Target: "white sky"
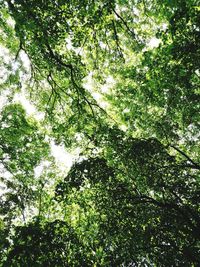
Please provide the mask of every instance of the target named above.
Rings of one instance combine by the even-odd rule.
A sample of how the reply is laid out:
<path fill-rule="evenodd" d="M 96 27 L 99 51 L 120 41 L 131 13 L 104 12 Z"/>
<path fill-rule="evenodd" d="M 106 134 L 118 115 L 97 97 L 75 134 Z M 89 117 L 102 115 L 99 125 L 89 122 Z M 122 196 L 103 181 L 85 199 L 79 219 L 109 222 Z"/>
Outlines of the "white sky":
<path fill-rule="evenodd" d="M 54 141 L 51 141 L 51 152 L 54 157 L 56 161 L 56 163 L 61 171 L 64 171 L 69 169 L 72 165 L 75 158 L 76 157 L 72 154 L 67 152 L 64 146 L 62 145 L 56 145 Z"/>
<path fill-rule="evenodd" d="M 148 48 L 152 49 L 158 47 L 161 42 L 161 40 L 155 37 L 154 37 L 152 38 L 151 38 L 147 45 Z"/>

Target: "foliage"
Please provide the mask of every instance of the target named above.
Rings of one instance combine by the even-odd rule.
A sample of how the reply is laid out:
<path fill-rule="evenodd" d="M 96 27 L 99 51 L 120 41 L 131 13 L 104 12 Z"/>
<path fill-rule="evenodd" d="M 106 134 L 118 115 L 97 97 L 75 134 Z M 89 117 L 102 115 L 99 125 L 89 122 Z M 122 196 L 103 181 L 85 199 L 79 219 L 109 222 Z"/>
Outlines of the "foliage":
<path fill-rule="evenodd" d="M 200 192 L 199 132 L 200 20 L 200 8 L 197 0 L 182 1 L 136 0 L 94 1 L 90 0 L 52 1 L 0 0 L 1 7 L 0 28 L 2 35 L 0 42 L 3 53 L 0 53 L 1 71 L 1 97 L 7 99 L 1 111 L 0 122 L 0 161 L 1 175 L 0 210 L 0 266 L 189 266 L 200 266 L 200 212 L 199 208 Z M 52 157 L 50 146 L 52 142 L 62 146 L 75 154 L 80 151 L 70 170 L 63 175 Z M 15 101 L 17 94 L 26 97 L 38 111 L 44 114 L 44 119 L 37 119 L 27 115 L 23 106 Z"/>

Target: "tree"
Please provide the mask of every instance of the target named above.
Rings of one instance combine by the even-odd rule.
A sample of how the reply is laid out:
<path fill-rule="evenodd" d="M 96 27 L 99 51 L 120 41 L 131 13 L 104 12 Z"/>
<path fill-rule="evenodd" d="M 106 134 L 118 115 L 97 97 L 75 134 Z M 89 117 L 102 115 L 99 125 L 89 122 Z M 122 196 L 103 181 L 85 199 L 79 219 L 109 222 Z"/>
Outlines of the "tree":
<path fill-rule="evenodd" d="M 1 237 L 0 244 L 1 266 L 200 266 L 200 213 L 199 209 L 200 189 L 199 177 L 200 163 L 198 159 L 199 151 L 199 74 L 200 9 L 198 1 L 121 0 L 109 1 L 51 1 L 1 0 L 1 30 L 5 37 L 0 40 L 8 54 L 7 58 L 2 55 L 3 69 L 5 76 L 1 83 L 2 92 L 9 92 L 8 104 L 4 107 L 0 120 L 0 151 L 4 191 L 1 196 Z M 51 155 L 50 139 L 72 151 L 77 147 L 81 152 L 67 174 L 61 177 Z M 22 92 L 34 105 L 37 110 L 46 114 L 41 122 L 27 116 L 23 106 L 14 103 L 14 97 L 17 92 Z M 36 170 L 45 160 L 49 162 L 46 170 L 38 177 Z M 25 54 L 29 67 L 24 63 Z"/>

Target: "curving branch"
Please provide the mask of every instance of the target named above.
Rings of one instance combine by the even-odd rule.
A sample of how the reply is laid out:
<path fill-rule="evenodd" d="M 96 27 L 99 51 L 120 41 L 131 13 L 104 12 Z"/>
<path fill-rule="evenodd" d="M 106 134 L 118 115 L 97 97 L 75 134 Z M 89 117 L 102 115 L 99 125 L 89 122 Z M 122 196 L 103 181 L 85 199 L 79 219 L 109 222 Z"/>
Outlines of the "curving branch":
<path fill-rule="evenodd" d="M 123 18 L 123 17 L 118 14 L 114 8 L 112 9 L 115 15 L 120 19 L 127 30 L 128 32 L 131 36 L 131 37 L 135 38 L 136 36 L 133 30 L 131 29 L 130 28 L 127 23 Z"/>
<path fill-rule="evenodd" d="M 187 154 L 175 146 L 173 145 L 168 145 L 171 147 L 181 154 L 183 156 L 191 163 L 192 163 L 192 166 L 190 165 L 188 166 L 192 167 L 193 166 L 194 167 L 198 169 L 200 169 L 200 165 L 192 160 Z"/>

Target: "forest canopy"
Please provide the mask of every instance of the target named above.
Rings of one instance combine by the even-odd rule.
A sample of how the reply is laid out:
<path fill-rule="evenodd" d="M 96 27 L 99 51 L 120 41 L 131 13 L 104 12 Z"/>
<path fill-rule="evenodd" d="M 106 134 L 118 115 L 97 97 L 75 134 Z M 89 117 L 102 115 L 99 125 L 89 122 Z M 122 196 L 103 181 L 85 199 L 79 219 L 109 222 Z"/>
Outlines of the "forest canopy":
<path fill-rule="evenodd" d="M 200 266 L 200 162 L 199 158 L 200 132 L 200 8 L 198 0 L 96 0 L 54 0 L 0 0 L 0 170 L 0 266 L 4 267 L 43 266 L 68 267 L 127 266 Z M 61 147 L 71 154 L 72 166 L 62 171 L 52 152 L 52 144 Z M 28 112 L 27 105 L 31 106 L 35 113 Z"/>

